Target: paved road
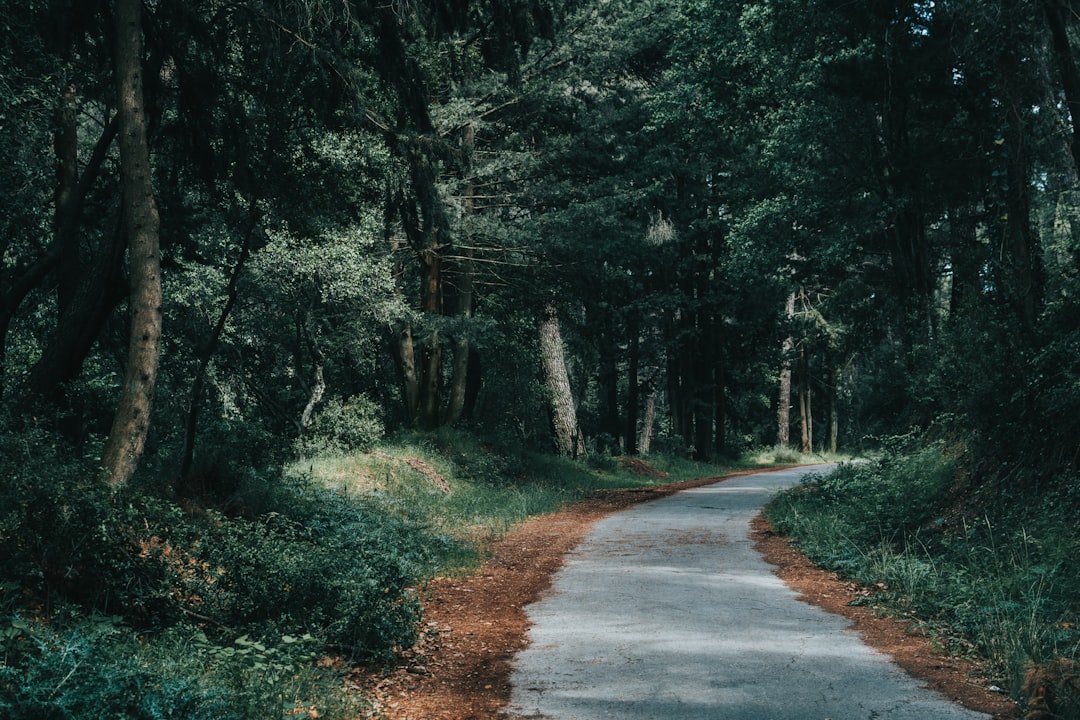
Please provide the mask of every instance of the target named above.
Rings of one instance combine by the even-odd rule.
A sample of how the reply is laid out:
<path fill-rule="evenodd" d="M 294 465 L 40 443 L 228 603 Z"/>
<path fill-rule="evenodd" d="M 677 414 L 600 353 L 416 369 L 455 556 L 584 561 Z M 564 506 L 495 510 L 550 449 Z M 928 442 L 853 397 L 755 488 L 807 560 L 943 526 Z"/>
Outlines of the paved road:
<path fill-rule="evenodd" d="M 616 718 L 620 720 L 971 720 L 990 717 L 966 710 L 921 687 L 880 654 L 864 645 L 844 619 L 799 601 L 754 550 L 748 537 L 750 520 L 774 491 L 797 482 L 806 469 L 748 475 L 640 505 L 599 522 L 556 577 L 551 594 L 527 609 L 533 624 L 529 646 L 516 657 L 510 716 L 561 720 Z"/>

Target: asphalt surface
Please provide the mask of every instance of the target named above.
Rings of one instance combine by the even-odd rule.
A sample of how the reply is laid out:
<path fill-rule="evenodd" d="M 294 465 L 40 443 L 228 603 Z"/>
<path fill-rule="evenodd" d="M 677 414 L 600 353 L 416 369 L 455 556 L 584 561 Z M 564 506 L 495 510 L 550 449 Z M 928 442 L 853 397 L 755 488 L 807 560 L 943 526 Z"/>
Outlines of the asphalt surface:
<path fill-rule="evenodd" d="M 739 477 L 640 505 L 601 520 L 567 560 L 546 597 L 526 609 L 531 620 L 530 645 L 516 657 L 509 716 L 558 720 L 617 718 L 621 720 L 971 720 L 990 717 L 965 709 L 922 687 L 881 654 L 865 645 L 844 619 L 803 602 L 779 580 L 752 547 L 748 525 L 773 492 L 798 482 L 808 469 L 794 469 Z"/>

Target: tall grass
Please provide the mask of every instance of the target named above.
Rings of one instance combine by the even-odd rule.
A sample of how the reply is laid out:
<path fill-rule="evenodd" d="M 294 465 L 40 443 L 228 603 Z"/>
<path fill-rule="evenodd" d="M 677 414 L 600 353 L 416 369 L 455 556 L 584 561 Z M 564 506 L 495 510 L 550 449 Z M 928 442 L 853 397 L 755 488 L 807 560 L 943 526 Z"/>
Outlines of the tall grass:
<path fill-rule="evenodd" d="M 1025 672 L 1031 667 L 1080 661 L 1080 634 L 1077 630 L 1080 575 L 1076 562 L 1080 541 L 1070 504 L 1046 498 L 1036 506 L 1000 503 L 975 518 L 949 511 L 965 498 L 957 496 L 956 472 L 936 446 L 907 457 L 889 456 L 875 462 L 844 466 L 830 476 L 816 478 L 774 499 L 765 511 L 776 529 L 792 536 L 811 558 L 876 591 L 871 602 L 921 622 L 944 648 L 989 659 L 1000 683 L 1021 697 Z M 1067 718 L 1080 718 L 1077 678 L 1065 679 L 1057 690 L 1057 714 Z"/>

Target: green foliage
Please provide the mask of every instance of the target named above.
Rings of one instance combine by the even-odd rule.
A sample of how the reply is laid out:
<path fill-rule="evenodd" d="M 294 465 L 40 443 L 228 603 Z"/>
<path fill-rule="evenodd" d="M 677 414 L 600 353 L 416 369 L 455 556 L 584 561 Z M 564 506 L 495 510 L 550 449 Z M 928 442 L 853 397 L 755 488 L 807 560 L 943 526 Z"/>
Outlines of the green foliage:
<path fill-rule="evenodd" d="M 356 717 L 363 709 L 357 700 L 346 697 L 341 690 L 343 679 L 340 672 L 314 667 L 311 638 L 282 637 L 275 643 L 255 641 L 242 636 L 223 646 L 210 642 L 202 631 L 181 626 L 154 634 L 138 634 L 115 618 L 101 616 L 44 623 L 27 621 L 16 615 L 9 618 L 19 634 L 5 642 L 0 663 L 0 714 L 12 720 L 79 718 L 109 720 L 120 717 L 135 720 L 249 720 L 253 718 L 288 718 L 315 710 L 319 717 L 340 719 Z"/>
<path fill-rule="evenodd" d="M 642 476 L 625 469 L 610 455 L 601 463 L 571 460 L 493 443 L 463 431 L 445 429 L 433 434 L 402 433 L 370 454 L 334 455 L 304 459 L 291 466 L 290 474 L 310 477 L 315 485 L 354 499 L 373 511 L 387 514 L 424 533 L 424 547 L 432 554 L 428 571 L 445 575 L 473 567 L 482 557 L 486 547 L 515 524 L 535 515 L 547 513 L 598 491 L 648 486 L 723 473 L 724 468 L 690 460 L 684 457 L 650 456 L 649 463 L 661 476 Z M 737 464 L 738 468 L 769 465 L 753 457 Z"/>
<path fill-rule="evenodd" d="M 863 547 L 880 542 L 901 542 L 935 519 L 953 484 L 953 469 L 942 458 L 940 446 L 932 446 L 907 457 L 890 455 L 879 460 L 845 464 L 827 476 L 810 479 L 798 492 L 782 496 L 787 499 L 774 502 L 770 512 L 778 530 L 802 537 L 801 527 L 814 528 L 819 519 L 827 517 L 831 526 L 828 532 L 816 533 L 812 542 L 845 555 L 844 547 Z"/>
<path fill-rule="evenodd" d="M 370 450 L 384 437 L 385 431 L 379 407 L 365 396 L 356 396 L 344 400 L 335 397 L 323 402 L 305 433 L 295 444 L 295 452 L 301 456 L 309 456 Z"/>
<path fill-rule="evenodd" d="M 424 535 L 388 517 L 368 512 L 348 497 L 307 486 L 302 480 L 286 481 L 248 476 L 228 503 L 233 516 L 195 506 L 186 512 L 170 500 L 137 488 L 113 493 L 95 479 L 90 467 L 50 456 L 43 436 L 7 432 L 0 437 L 10 447 L 37 440 L 35 463 L 22 463 L 17 452 L 3 454 L 14 461 L 0 469 L 0 562 L 5 582 L 14 583 L 43 603 L 73 601 L 91 610 L 120 615 L 143 627 L 167 626 L 192 613 L 239 632 L 312 635 L 362 657 L 386 657 L 394 647 L 411 645 L 419 604 L 409 588 L 429 563 Z"/>
<path fill-rule="evenodd" d="M 360 657 L 385 659 L 394 648 L 412 645 L 420 605 L 409 588 L 426 569 L 428 560 L 422 545 L 423 536 L 412 533 L 399 522 L 360 509 L 347 498 L 329 492 L 313 491 L 294 495 L 291 506 L 250 518 L 216 518 L 200 527 L 198 539 L 192 541 L 186 557 L 176 559 L 165 544 L 157 552 L 175 568 L 177 586 L 198 611 L 225 626 L 253 634 L 274 631 L 286 634 L 309 633 Z"/>
<path fill-rule="evenodd" d="M 746 452 L 740 457 L 745 461 L 755 465 L 763 466 L 784 465 L 810 465 L 822 463 L 831 463 L 844 462 L 850 459 L 848 455 L 825 453 L 804 453 L 792 447 L 774 447 Z"/>
<path fill-rule="evenodd" d="M 111 492 L 94 479 L 93 466 L 44 431 L 9 429 L 0 434 L 0 569 L 0 715 L 19 720 L 33 718 L 283 718 L 314 711 L 328 718 L 357 717 L 364 710 L 343 694 L 343 676 L 319 661 L 326 651 L 382 662 L 414 641 L 420 617 L 415 587 L 427 576 L 464 571 L 482 558 L 486 547 L 515 523 L 601 489 L 653 485 L 665 480 L 631 474 L 612 464 L 599 468 L 550 456 L 501 449 L 465 432 L 405 436 L 370 453 L 313 457 L 288 478 L 253 472 L 236 473 L 230 497 L 210 496 L 219 506 L 179 503 L 144 486 Z M 716 467 L 658 457 L 652 460 L 674 480 L 719 472 Z"/>
<path fill-rule="evenodd" d="M 595 482 L 592 475 L 574 463 L 527 452 L 506 452 L 462 432 L 445 430 L 433 435 L 397 435 L 393 444 L 385 444 L 369 455 L 334 455 L 302 460 L 292 466 L 291 473 L 311 475 L 316 484 L 351 497 L 373 511 L 395 519 L 424 533 L 426 548 L 435 556 L 429 570 L 444 573 L 474 564 L 483 545 L 506 532 L 511 525 L 533 515 L 551 511 L 584 493 L 583 485 Z"/>
<path fill-rule="evenodd" d="M 343 697 L 341 674 L 315 666 L 316 654 L 330 647 L 337 653 L 375 661 L 389 660 L 395 650 L 413 644 L 419 617 L 419 600 L 411 589 L 419 578 L 430 574 L 432 541 L 424 531 L 359 506 L 356 497 L 313 487 L 302 479 L 286 481 L 247 474 L 238 479 L 228 514 L 194 505 L 184 506 L 138 486 L 114 493 L 96 480 L 92 463 L 74 459 L 67 446 L 41 431 L 0 432 L 0 613 L 0 715 L 13 718 L 245 718 L 284 717 L 316 708 L 321 717 L 357 717 L 356 701 Z"/>
<path fill-rule="evenodd" d="M 72 449 L 54 437 L 35 430 L 0 432 L 0 508 L 0 565 L 4 580 L 16 582 L 38 598 L 66 597 L 108 614 L 122 612 L 149 622 L 176 613 L 170 592 L 167 569 L 140 556 L 140 543 L 181 520 L 180 510 L 159 499 L 134 493 L 112 495 L 96 477 L 95 465 L 73 456 Z"/>
<path fill-rule="evenodd" d="M 596 490 L 633 482 L 616 463 L 648 398 L 658 402 L 652 451 L 660 464 L 711 474 L 688 460 L 769 447 L 775 442 L 781 342 L 796 338 L 822 433 L 822 407 L 839 407 L 841 439 L 860 444 L 919 425 L 980 458 L 968 463 L 993 535 L 970 523 L 973 546 L 1036 548 L 1047 557 L 996 569 L 1011 581 L 998 608 L 1053 605 L 1041 588 L 1069 586 L 1068 553 L 1050 550 L 1053 525 L 1076 527 L 1080 378 L 1076 170 L 1066 132 L 1070 104 L 1046 14 L 1029 12 L 1032 2 L 858 3 L 729 0 L 526 2 L 508 17 L 503 3 L 378 6 L 345 17 L 318 3 L 275 3 L 146 3 L 147 104 L 162 225 L 165 339 L 141 487 L 111 493 L 98 485 L 96 463 L 123 371 L 122 283 L 81 278 L 105 306 L 26 420 L 35 427 L 0 431 L 0 582 L 12 582 L 43 608 L 65 601 L 156 630 L 198 613 L 249 638 L 312 636 L 378 658 L 410 640 L 416 577 L 468 557 L 514 522 Z M 41 363 L 81 268 L 96 268 L 117 226 L 115 143 L 102 143 L 100 171 L 92 159 L 114 103 L 106 3 L 88 3 L 55 24 L 55 2 L 7 3 L 0 30 L 0 195 L 9 201 L 0 223 L 0 388 L 10 408 L 27 407 L 26 377 Z M 791 530 L 814 529 L 823 556 L 848 567 L 869 561 L 891 584 L 936 585 L 963 596 L 916 547 L 965 554 L 936 528 L 953 476 L 930 449 L 847 469 L 804 490 L 786 516 Z M 547 391 L 538 376 L 535 308 L 558 304 L 580 425 L 595 453 L 579 464 L 532 453 L 548 446 Z M 397 344 L 410 327 L 429 407 L 445 406 L 452 356 L 469 344 L 460 423 L 493 440 L 491 447 L 458 433 L 383 438 L 412 422 Z M 195 654 L 270 659 L 271 645 L 241 647 L 225 632 Z M 60 188 L 57 129 L 74 126 L 78 177 Z M 174 484 L 174 459 L 185 453 L 191 417 L 196 471 Z M 781 318 L 784 298 L 800 287 L 811 297 L 794 320 Z M 998 516 L 1037 497 L 1056 503 L 1018 520 Z M 61 196 L 78 189 L 69 237 L 64 241 Z M 120 636 L 89 633 L 70 647 L 112 646 Z M 323 382 L 326 394 L 306 429 L 300 415 Z M 57 123 L 56 109 L 70 86 L 74 124 Z M 799 462 L 807 456 L 766 452 L 768 461 Z M 0 637 L 18 637 L 24 627 L 0 623 Z M 284 480 L 278 466 L 303 456 Z"/>

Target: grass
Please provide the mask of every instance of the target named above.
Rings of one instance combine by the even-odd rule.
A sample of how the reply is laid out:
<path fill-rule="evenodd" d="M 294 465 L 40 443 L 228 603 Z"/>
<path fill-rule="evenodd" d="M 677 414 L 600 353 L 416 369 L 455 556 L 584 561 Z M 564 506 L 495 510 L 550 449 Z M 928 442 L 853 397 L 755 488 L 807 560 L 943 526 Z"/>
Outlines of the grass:
<path fill-rule="evenodd" d="M 820 452 L 803 452 L 792 447 L 778 447 L 760 449 L 748 455 L 744 462 L 762 466 L 775 465 L 806 465 L 822 463 L 834 463 L 847 461 L 851 459 L 850 455 L 844 453 Z"/>
<path fill-rule="evenodd" d="M 483 556 L 484 548 L 526 519 L 558 510 L 563 505 L 584 498 L 596 491 L 646 487 L 721 474 L 732 470 L 777 465 L 770 453 L 730 461 L 720 466 L 686 459 L 656 456 L 648 459 L 648 465 L 664 477 L 641 475 L 623 467 L 615 458 L 603 457 L 581 463 L 544 454 L 499 450 L 468 434 L 445 431 L 432 435 L 406 434 L 368 453 L 321 456 L 299 460 L 288 468 L 289 475 L 309 477 L 315 484 L 349 496 L 374 511 L 384 513 L 444 540 L 433 574 L 467 573 Z"/>
<path fill-rule="evenodd" d="M 869 602 L 921 624 L 944 649 L 989 660 L 996 682 L 1024 702 L 1033 700 L 1024 680 L 1033 673 L 1053 669 L 1054 710 L 1060 718 L 1080 719 L 1080 633 L 1077 629 L 1080 591 L 1080 572 L 1075 561 L 1080 545 L 1071 495 L 1076 481 L 1060 484 L 1061 493 L 1027 501 L 1022 493 L 1002 491 L 1006 495 L 975 514 L 959 480 L 957 466 L 943 455 L 939 447 L 931 447 L 906 456 L 889 455 L 869 463 L 845 466 L 830 476 L 816 478 L 775 498 L 765 510 L 776 530 L 793 537 L 810 558 L 875 591 Z"/>

